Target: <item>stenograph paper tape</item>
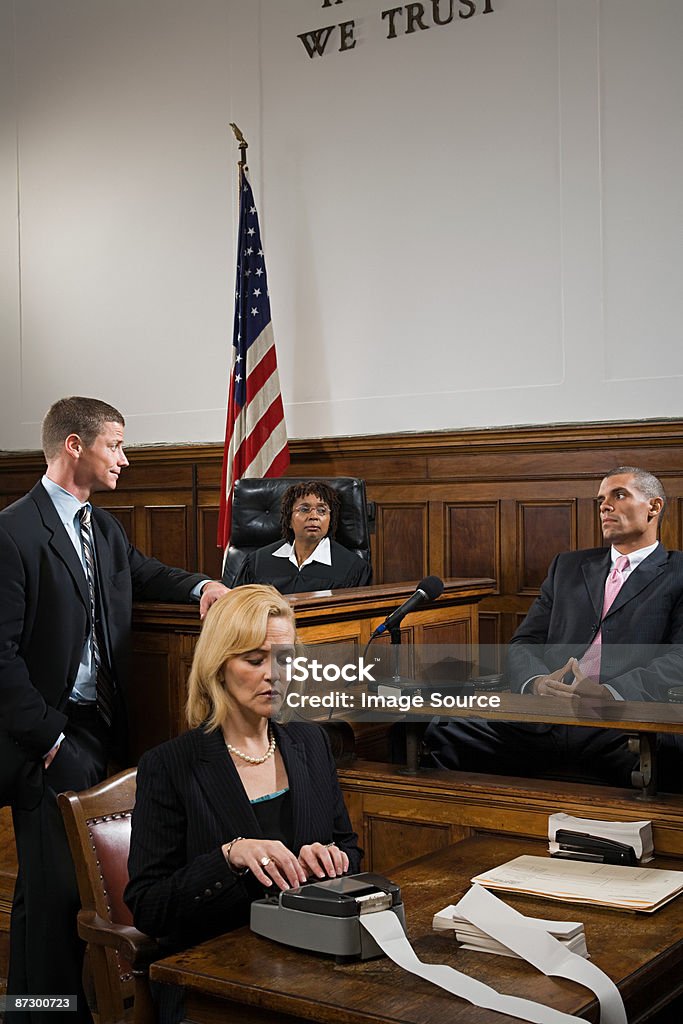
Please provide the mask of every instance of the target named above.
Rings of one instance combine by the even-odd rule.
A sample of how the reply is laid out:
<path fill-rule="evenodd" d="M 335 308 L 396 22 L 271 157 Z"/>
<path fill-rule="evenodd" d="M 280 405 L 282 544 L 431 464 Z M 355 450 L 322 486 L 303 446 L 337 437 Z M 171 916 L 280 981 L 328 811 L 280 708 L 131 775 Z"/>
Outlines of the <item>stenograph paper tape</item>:
<path fill-rule="evenodd" d="M 536 1024 L 568 1024 L 582 1019 L 531 1000 L 500 993 L 491 987 L 446 965 L 427 964 L 417 958 L 395 914 L 389 910 L 360 916 L 360 922 L 387 956 L 401 968 L 436 985 L 474 1005 L 508 1014 Z M 542 933 L 533 951 L 533 960 L 529 956 L 529 930 L 509 920 L 503 925 L 498 924 L 489 933 L 547 974 L 570 978 L 587 986 L 599 997 L 601 1008 L 601 1024 L 627 1024 L 621 997 L 612 982 L 595 966 L 576 954 L 569 954 L 552 936 Z M 485 894 L 480 900 L 475 893 L 464 916 L 487 931 L 491 908 L 486 897 L 509 910 L 499 899 L 482 889 Z M 517 938 L 511 940 L 511 933 L 517 931 Z M 559 957 L 554 946 L 561 947 Z M 457 908 L 462 912 L 462 900 Z"/>

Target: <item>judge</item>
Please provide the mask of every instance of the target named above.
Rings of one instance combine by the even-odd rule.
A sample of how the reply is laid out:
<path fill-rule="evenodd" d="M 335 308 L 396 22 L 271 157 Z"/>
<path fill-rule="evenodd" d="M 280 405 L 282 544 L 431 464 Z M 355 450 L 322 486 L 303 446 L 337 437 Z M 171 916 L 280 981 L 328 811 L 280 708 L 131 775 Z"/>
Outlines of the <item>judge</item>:
<path fill-rule="evenodd" d="M 281 508 L 281 525 L 284 542 L 278 541 L 249 554 L 236 577 L 235 586 L 254 583 L 271 584 L 283 594 L 320 590 L 333 590 L 367 585 L 371 579 L 371 567 L 363 558 L 334 541 L 341 506 L 336 490 L 318 480 L 291 485 L 283 496 Z"/>

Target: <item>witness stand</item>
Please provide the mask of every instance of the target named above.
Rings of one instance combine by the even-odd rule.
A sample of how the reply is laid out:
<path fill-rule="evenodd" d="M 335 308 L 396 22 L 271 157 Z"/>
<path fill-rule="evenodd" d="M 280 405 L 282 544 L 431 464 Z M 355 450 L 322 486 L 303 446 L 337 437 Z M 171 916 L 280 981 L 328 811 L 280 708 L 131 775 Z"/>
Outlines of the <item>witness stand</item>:
<path fill-rule="evenodd" d="M 664 732 L 683 734 L 683 705 L 652 702 L 618 701 L 600 702 L 586 698 L 574 697 L 567 699 L 537 696 L 502 691 L 499 695 L 499 707 L 475 710 L 474 716 L 493 721 L 506 721 L 528 723 L 551 723 L 573 726 L 599 727 L 632 734 L 633 750 L 640 755 L 640 767 L 633 773 L 632 781 L 640 800 L 647 801 L 657 794 L 656 753 L 656 734 Z M 406 712 L 405 719 L 408 735 L 406 769 L 412 773 L 420 770 L 420 740 L 426 723 L 423 714 L 417 715 Z M 439 719 L 473 717 L 473 711 L 466 708 L 439 708 Z"/>

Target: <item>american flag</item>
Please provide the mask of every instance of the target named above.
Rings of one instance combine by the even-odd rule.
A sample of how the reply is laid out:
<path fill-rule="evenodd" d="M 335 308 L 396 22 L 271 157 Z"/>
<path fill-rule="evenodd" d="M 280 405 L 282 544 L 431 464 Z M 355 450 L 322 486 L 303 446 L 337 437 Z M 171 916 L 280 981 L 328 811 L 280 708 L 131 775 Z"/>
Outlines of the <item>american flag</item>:
<path fill-rule="evenodd" d="M 232 496 L 235 481 L 243 477 L 280 476 L 290 462 L 283 406 L 280 390 L 265 266 L 258 219 L 252 189 L 244 169 L 240 175 L 240 204 L 232 361 L 222 476 L 221 502 L 218 531 L 218 545 L 225 550 L 230 540 Z"/>

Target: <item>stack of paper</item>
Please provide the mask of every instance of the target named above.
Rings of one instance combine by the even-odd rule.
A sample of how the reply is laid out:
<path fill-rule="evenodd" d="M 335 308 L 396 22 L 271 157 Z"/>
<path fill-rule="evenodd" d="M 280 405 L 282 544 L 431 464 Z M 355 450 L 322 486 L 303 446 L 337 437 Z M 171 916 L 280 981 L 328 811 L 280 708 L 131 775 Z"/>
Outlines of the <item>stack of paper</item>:
<path fill-rule="evenodd" d="M 517 958 L 521 956 L 471 923 L 459 914 L 456 906 L 451 905 L 434 915 L 432 927 L 436 930 L 454 930 L 456 940 L 462 944 L 462 948 L 480 952 L 487 952 Z M 588 952 L 582 923 L 551 921 L 524 916 L 524 926 L 549 933 L 555 938 L 569 951 L 587 958 Z"/>
<path fill-rule="evenodd" d="M 651 821 L 622 822 L 595 820 L 576 817 L 560 812 L 549 816 L 548 826 L 549 850 L 550 854 L 559 852 L 559 845 L 556 841 L 556 832 L 561 829 L 582 835 L 597 837 L 625 844 L 632 847 L 639 862 L 645 863 L 653 858 L 654 850 Z"/>
<path fill-rule="evenodd" d="M 654 911 L 683 891 L 683 872 L 650 868 L 620 866 L 531 856 L 520 856 L 499 867 L 494 868 L 470 880 L 490 889 L 522 893 L 560 900 L 649 912 Z"/>

